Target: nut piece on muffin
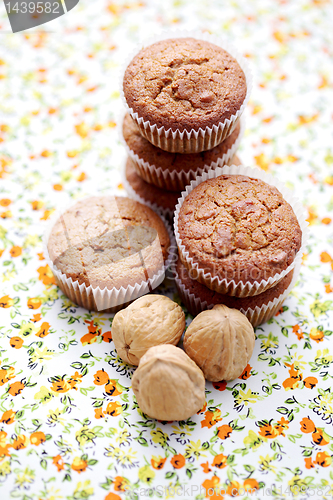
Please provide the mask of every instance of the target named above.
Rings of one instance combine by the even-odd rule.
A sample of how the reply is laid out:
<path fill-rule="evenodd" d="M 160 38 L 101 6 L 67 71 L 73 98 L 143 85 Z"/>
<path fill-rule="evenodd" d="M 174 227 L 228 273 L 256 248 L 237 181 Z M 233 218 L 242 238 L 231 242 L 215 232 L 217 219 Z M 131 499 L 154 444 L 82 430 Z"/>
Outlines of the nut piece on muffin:
<path fill-rule="evenodd" d="M 150 208 L 129 198 L 109 196 L 95 196 L 78 202 L 59 217 L 52 229 L 47 243 L 47 247 L 50 258 L 57 270 L 64 274 L 74 282 L 102 289 L 118 289 L 136 285 L 147 280 L 163 269 L 164 262 L 167 258 L 170 242 L 168 232 L 161 218 Z"/>
<path fill-rule="evenodd" d="M 235 115 L 245 100 L 247 88 L 245 75 L 237 60 L 221 47 L 209 42 L 188 37 L 163 40 L 144 48 L 135 56 L 126 69 L 123 82 L 124 95 L 128 105 L 131 109 L 146 121 L 156 126 L 174 130 L 187 131 L 211 128 Z"/>
<path fill-rule="evenodd" d="M 291 205 L 284 199 L 278 189 L 261 180 L 241 175 L 222 175 L 203 182 L 196 186 L 185 199 L 179 211 L 178 230 L 183 252 L 187 252 L 188 256 L 180 255 L 184 263 L 189 268 L 189 259 L 212 278 L 216 277 L 237 283 L 252 283 L 267 280 L 284 271 L 293 263 L 302 241 L 302 233 L 299 223 Z M 204 283 L 212 289 L 211 279 Z"/>

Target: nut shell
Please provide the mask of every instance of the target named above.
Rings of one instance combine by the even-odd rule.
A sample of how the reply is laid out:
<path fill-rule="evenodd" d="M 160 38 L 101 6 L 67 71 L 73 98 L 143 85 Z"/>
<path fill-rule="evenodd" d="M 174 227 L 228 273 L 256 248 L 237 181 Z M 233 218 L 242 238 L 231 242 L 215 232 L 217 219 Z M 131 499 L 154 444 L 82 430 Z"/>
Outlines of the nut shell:
<path fill-rule="evenodd" d="M 165 296 L 153 294 L 148 294 L 136 300 L 125 309 L 118 312 L 113 319 L 112 328 L 112 337 L 118 354 L 121 359 L 126 362 L 133 365 L 138 365 L 141 358 L 150 347 L 162 344 L 170 344 L 177 345 L 185 328 L 185 315 L 181 307 L 169 298 Z"/>
<path fill-rule="evenodd" d="M 132 378 L 132 388 L 139 406 L 144 413 L 153 418 L 165 421 L 186 420 L 202 408 L 205 402 L 205 379 L 201 370 L 186 354 L 183 350 L 170 344 L 151 347 L 141 359 L 139 366 Z"/>
<path fill-rule="evenodd" d="M 215 382 L 223 380 L 232 380 L 240 376 L 250 359 L 254 348 L 255 338 L 253 327 L 244 314 L 235 309 L 231 309 L 223 305 L 215 305 L 213 309 L 200 313 L 191 323 L 185 333 L 183 345 L 186 352 L 189 356 L 202 370 L 207 380 Z"/>

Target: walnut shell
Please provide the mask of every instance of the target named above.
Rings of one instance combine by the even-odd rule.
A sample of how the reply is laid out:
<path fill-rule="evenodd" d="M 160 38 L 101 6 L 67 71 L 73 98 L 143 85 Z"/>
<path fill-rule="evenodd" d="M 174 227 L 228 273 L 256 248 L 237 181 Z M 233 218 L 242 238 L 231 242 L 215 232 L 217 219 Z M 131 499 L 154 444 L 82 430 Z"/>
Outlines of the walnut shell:
<path fill-rule="evenodd" d="M 133 365 L 138 365 L 140 359 L 150 347 L 162 344 L 172 344 L 177 345 L 185 328 L 185 315 L 181 307 L 166 296 L 152 294 L 148 294 L 136 300 L 126 308 L 118 312 L 113 319 L 112 328 L 112 336 L 118 355 L 126 362 Z"/>
<path fill-rule="evenodd" d="M 202 408 L 205 402 L 205 381 L 203 373 L 198 367 L 186 354 L 182 349 L 169 344 L 151 347 L 141 359 L 139 365 L 132 378 L 132 388 L 141 410 L 149 416 L 163 421 L 186 420 Z"/>
<path fill-rule="evenodd" d="M 202 370 L 207 380 L 211 381 L 232 380 L 240 376 L 250 359 L 254 348 L 255 338 L 253 327 L 244 314 L 235 309 L 231 309 L 223 305 L 215 305 L 213 309 L 201 312 L 191 323 L 185 333 L 183 345 L 186 352 L 196 363 Z"/>

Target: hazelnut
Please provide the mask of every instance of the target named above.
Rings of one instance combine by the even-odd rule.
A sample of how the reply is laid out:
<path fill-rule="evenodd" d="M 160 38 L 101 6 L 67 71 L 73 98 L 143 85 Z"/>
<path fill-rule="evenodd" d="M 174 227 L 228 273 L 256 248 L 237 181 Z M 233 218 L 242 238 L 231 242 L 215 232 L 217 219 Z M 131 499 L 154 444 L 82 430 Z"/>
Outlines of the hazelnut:
<path fill-rule="evenodd" d="M 207 380 L 211 381 L 232 380 L 240 376 L 250 359 L 254 348 L 255 338 L 253 327 L 244 314 L 235 309 L 231 309 L 223 305 L 215 305 L 213 309 L 201 312 L 191 323 L 185 333 L 183 345 L 186 352 L 190 357 L 202 370 Z"/>
<path fill-rule="evenodd" d="M 118 312 L 113 319 L 112 328 L 112 337 L 118 354 L 121 359 L 126 362 L 133 365 L 138 365 L 140 359 L 150 347 L 162 344 L 172 344 L 177 345 L 185 328 L 185 315 L 181 307 L 176 303 L 167 297 L 162 295 L 148 294 L 136 300 L 126 308 Z"/>
<path fill-rule="evenodd" d="M 149 416 L 163 421 L 186 420 L 202 408 L 205 402 L 205 381 L 203 373 L 181 348 L 168 344 L 151 347 L 141 359 L 139 365 L 132 378 L 132 388 L 141 410 Z"/>

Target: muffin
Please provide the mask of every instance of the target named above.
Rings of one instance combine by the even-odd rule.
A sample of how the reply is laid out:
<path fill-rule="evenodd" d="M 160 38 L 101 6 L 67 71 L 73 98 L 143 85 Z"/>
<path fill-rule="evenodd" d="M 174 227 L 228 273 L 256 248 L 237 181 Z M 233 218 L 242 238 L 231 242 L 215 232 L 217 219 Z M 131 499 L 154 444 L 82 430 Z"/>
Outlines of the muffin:
<path fill-rule="evenodd" d="M 169 152 L 194 153 L 210 149 L 222 142 L 233 130 L 248 98 L 249 90 L 245 73 L 245 64 L 239 62 L 228 52 L 214 43 L 189 37 L 162 40 L 142 49 L 132 60 L 125 70 L 123 81 L 123 94 L 132 116 L 137 123 L 142 134 L 156 146 Z"/>
<path fill-rule="evenodd" d="M 235 297 L 215 292 L 191 277 L 191 273 L 181 261 L 178 257 L 175 267 L 175 278 L 178 291 L 182 301 L 190 313 L 195 316 L 204 310 L 209 309 L 218 304 L 223 304 L 230 308 L 234 308 L 242 311 L 254 327 L 255 327 L 269 320 L 278 312 L 291 288 L 291 284 L 295 282 L 296 274 L 295 270 L 291 270 L 278 284 L 258 295 L 242 298 Z"/>
<path fill-rule="evenodd" d="M 181 191 L 188 184 L 199 175 L 212 168 L 226 164 L 232 163 L 233 157 L 237 149 L 243 133 L 240 122 L 238 122 L 234 130 L 227 138 L 214 148 L 200 153 L 188 154 L 170 153 L 156 147 L 143 137 L 135 122 L 131 118 L 127 113 L 124 119 L 122 128 L 123 136 L 127 146 L 129 154 L 135 163 L 135 167 L 138 173 L 146 182 L 151 183 L 161 188 L 174 191 Z"/>
<path fill-rule="evenodd" d="M 175 220 L 175 232 L 181 259 L 189 269 L 197 269 L 199 281 L 217 292 L 240 296 L 255 295 L 276 284 L 291 269 L 302 242 L 302 230 L 292 207 L 283 197 L 276 187 L 270 185 L 258 178 L 253 178 L 243 175 L 217 175 L 221 172 L 228 171 L 228 166 L 202 176 L 203 182 L 199 179 L 196 187 L 191 186 L 189 193 L 177 208 Z M 234 167 L 238 171 L 243 167 Z"/>
<path fill-rule="evenodd" d="M 149 291 L 160 282 L 164 275 L 164 264 L 169 255 L 170 241 L 168 231 L 160 217 L 147 206 L 125 197 L 101 196 L 81 200 L 62 214 L 54 224 L 47 239 L 47 252 L 51 266 L 59 286 L 69 298 L 80 305 L 94 310 L 109 309 L 123 303 L 121 299 L 132 300 Z"/>
<path fill-rule="evenodd" d="M 169 220 L 172 221 L 174 213 L 175 207 L 182 192 L 168 191 L 157 187 L 144 181 L 137 173 L 131 158 L 127 158 L 125 169 L 125 188 L 129 195 L 138 201 L 146 204 L 154 210 L 160 213 Z"/>

